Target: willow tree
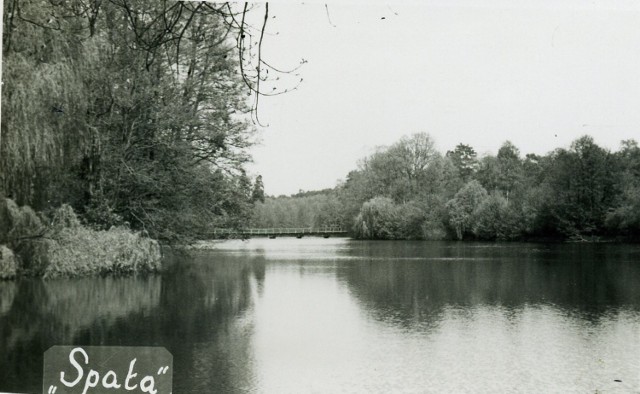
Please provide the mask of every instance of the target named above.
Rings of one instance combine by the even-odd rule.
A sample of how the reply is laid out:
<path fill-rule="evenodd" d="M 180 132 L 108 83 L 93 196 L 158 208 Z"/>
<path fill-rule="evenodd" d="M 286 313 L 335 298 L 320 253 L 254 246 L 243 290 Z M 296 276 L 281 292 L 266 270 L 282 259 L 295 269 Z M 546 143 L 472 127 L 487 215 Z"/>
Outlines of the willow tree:
<path fill-rule="evenodd" d="M 456 194 L 453 199 L 449 200 L 446 205 L 448 212 L 450 225 L 454 231 L 458 240 L 462 240 L 464 236 L 470 232 L 474 226 L 474 212 L 488 196 L 487 192 L 478 181 L 472 180 L 463 186 Z"/>
<path fill-rule="evenodd" d="M 245 21 L 247 6 L 237 11 L 229 4 L 174 2 L 150 0 L 79 0 L 71 2 L 29 2 L 9 1 L 5 3 L 3 49 L 5 63 L 1 152 L 2 186 L 8 195 L 39 210 L 64 202 L 71 203 L 88 221 L 104 226 L 125 222 L 163 238 L 170 238 L 181 232 L 205 233 L 208 226 L 233 224 L 246 217 L 250 200 L 241 179 L 253 130 L 249 115 L 257 108 L 247 103 L 247 94 L 260 94 L 259 82 L 265 80 L 258 46 L 257 68 L 247 69 L 254 59 L 244 42 L 257 38 Z M 264 34 L 264 24 L 257 35 L 261 41 Z"/>
<path fill-rule="evenodd" d="M 73 18 L 63 18 L 59 8 L 46 3 L 7 1 L 4 5 L 3 68 L 4 87 L 2 97 L 3 114 L 1 127 L 2 137 L 0 148 L 0 174 L 5 192 L 22 204 L 40 205 L 52 183 L 57 179 L 64 168 L 87 148 L 98 131 L 84 120 L 90 93 L 86 89 L 82 76 L 87 71 L 92 60 L 80 38 L 78 21 Z"/>

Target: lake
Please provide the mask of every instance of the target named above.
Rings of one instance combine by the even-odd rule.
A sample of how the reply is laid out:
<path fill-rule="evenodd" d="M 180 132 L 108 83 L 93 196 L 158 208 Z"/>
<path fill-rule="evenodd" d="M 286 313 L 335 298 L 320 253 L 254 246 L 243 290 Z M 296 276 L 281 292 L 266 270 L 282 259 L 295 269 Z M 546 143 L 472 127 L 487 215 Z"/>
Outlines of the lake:
<path fill-rule="evenodd" d="M 282 238 L 217 242 L 215 250 L 198 250 L 190 257 L 173 255 L 164 274 L 116 277 L 0 282 L 0 391 L 41 393 L 43 352 L 53 345 L 165 346 L 174 356 L 174 393 L 432 393 L 455 392 L 484 393 L 509 392 L 536 393 L 640 393 L 640 245 L 602 244 L 468 243 L 445 242 L 359 241 L 340 238 Z"/>

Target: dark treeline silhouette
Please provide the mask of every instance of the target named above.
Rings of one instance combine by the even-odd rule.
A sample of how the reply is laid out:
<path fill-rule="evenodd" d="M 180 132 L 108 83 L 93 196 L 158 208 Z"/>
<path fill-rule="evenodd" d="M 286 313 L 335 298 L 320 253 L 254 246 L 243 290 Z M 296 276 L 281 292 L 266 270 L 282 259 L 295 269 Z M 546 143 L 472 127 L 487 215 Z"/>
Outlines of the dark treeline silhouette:
<path fill-rule="evenodd" d="M 254 223 L 267 226 L 296 226 L 341 225 L 357 237 L 368 239 L 474 239 L 491 240 L 560 239 L 580 241 L 618 238 L 638 241 L 640 234 L 640 148 L 635 140 L 623 141 L 619 150 L 614 153 L 597 145 L 591 137 L 584 136 L 574 141 L 568 149 L 559 148 L 543 156 L 532 154 L 522 155 L 517 147 L 507 140 L 495 155 L 479 158 L 472 146 L 460 144 L 443 155 L 435 149 L 433 140 L 429 135 L 422 133 L 406 137 L 389 147 L 381 148 L 361 161 L 357 169 L 350 172 L 345 181 L 334 189 L 317 194 L 309 193 L 300 196 L 269 198 L 254 210 Z"/>

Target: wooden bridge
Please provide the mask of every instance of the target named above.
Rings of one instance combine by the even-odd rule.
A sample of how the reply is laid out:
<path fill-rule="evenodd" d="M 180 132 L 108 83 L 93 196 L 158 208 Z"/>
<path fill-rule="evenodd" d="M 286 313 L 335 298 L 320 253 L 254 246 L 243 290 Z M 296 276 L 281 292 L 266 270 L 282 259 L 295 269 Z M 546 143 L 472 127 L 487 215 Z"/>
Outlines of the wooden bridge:
<path fill-rule="evenodd" d="M 219 238 L 237 238 L 260 237 L 264 237 L 275 238 L 279 236 L 286 237 L 290 237 L 294 236 L 301 239 L 304 236 L 321 236 L 328 238 L 331 236 L 343 236 L 347 235 L 347 231 L 337 226 L 329 226 L 331 227 L 307 228 L 256 228 L 234 229 L 215 229 L 213 233 L 214 237 Z"/>

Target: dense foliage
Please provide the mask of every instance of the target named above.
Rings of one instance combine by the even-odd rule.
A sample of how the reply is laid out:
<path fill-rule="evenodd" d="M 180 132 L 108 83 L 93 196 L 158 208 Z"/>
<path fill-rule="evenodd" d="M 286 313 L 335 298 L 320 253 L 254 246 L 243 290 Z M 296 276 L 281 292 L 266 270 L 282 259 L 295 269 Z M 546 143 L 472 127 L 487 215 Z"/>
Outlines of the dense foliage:
<path fill-rule="evenodd" d="M 619 151 L 611 152 L 597 145 L 591 137 L 585 136 L 574 141 L 568 149 L 559 148 L 543 156 L 528 154 L 523 157 L 517 147 L 506 141 L 496 154 L 478 158 L 472 146 L 460 144 L 443 156 L 435 150 L 432 138 L 426 134 L 417 134 L 403 139 L 388 148 L 382 148 L 361 161 L 357 169 L 349 173 L 346 181 L 332 190 L 322 192 L 313 199 L 307 196 L 270 198 L 265 204 L 256 206 L 255 221 L 260 224 L 296 226 L 312 226 L 321 221 L 311 218 L 328 217 L 358 237 L 372 239 L 479 239 L 488 240 L 549 239 L 588 240 L 617 237 L 637 241 L 640 237 L 640 148 L 634 140 L 623 141 Z M 332 203 L 318 204 L 319 199 Z"/>
<path fill-rule="evenodd" d="M 9 279 L 19 275 L 32 275 L 44 277 L 75 276 L 98 274 L 118 274 L 155 271 L 160 270 L 161 250 L 158 242 L 123 226 L 112 227 L 108 230 L 95 230 L 82 225 L 72 208 L 65 204 L 51 212 L 51 216 L 38 215 L 28 206 L 19 207 L 11 199 L 3 199 L 0 203 L 0 241 L 0 279 Z"/>
<path fill-rule="evenodd" d="M 160 240 L 181 242 L 208 235 L 213 227 L 236 226 L 247 221 L 252 203 L 252 184 L 243 171 L 253 130 L 248 120 L 247 88 L 239 71 L 238 48 L 233 38 L 239 29 L 228 22 L 234 17 L 227 6 L 212 3 L 172 2 L 152 0 L 126 0 L 58 2 L 9 0 L 4 3 L 2 118 L 0 145 L 0 194 L 41 213 L 54 209 L 65 203 L 71 205 L 85 223 L 98 230 L 126 224 Z M 260 199 L 260 186 L 254 189 L 254 199 Z"/>
<path fill-rule="evenodd" d="M 342 223 L 340 215 L 341 209 L 340 202 L 329 189 L 318 193 L 300 193 L 291 197 L 281 196 L 277 198 L 269 197 L 265 198 L 260 202 L 256 202 L 253 216 L 251 222 L 251 226 L 257 228 L 319 228 L 333 226 L 338 226 Z"/>

